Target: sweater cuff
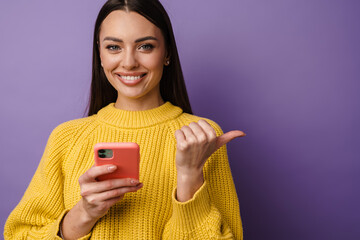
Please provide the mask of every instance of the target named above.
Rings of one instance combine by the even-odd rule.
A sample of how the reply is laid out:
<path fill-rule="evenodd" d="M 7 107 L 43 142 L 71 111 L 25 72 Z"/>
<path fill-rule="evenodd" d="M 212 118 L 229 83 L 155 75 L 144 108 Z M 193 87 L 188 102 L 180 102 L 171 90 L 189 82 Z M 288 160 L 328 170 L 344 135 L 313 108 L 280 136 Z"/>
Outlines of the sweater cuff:
<path fill-rule="evenodd" d="M 197 191 L 194 195 L 193 198 L 185 202 L 180 202 L 176 200 L 176 187 L 174 190 L 172 195 L 173 205 L 173 217 L 175 225 L 178 227 L 177 231 L 183 231 L 188 232 L 192 231 L 202 224 L 210 213 L 211 209 L 210 195 L 209 195 L 207 182 L 205 181 L 201 187 Z"/>
<path fill-rule="evenodd" d="M 59 216 L 56 220 L 52 225 L 50 229 L 50 236 L 55 236 L 55 240 L 56 239 L 62 240 L 61 239 L 58 235 L 59 229 L 60 224 L 65 215 L 69 210 L 64 210 Z"/>
<path fill-rule="evenodd" d="M 66 214 L 71 209 L 67 209 L 63 211 L 58 218 L 54 223 L 51 228 L 50 231 L 51 236 L 55 236 L 55 238 L 53 239 L 59 240 L 63 239 L 62 238 L 58 236 L 60 225 L 60 224 L 62 221 L 62 220 Z M 85 240 L 89 239 L 92 233 L 91 231 L 90 233 L 78 239 L 79 240 Z"/>

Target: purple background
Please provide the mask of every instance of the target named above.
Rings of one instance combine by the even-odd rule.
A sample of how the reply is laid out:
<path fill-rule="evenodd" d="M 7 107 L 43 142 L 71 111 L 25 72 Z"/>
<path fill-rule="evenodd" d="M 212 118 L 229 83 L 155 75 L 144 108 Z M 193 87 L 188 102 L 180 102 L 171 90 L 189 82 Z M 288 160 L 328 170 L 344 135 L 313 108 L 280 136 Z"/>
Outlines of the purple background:
<path fill-rule="evenodd" d="M 249 134 L 244 138 L 235 140 L 228 145 L 229 157 L 240 201 L 245 239 L 360 239 L 360 195 L 359 191 L 360 129 L 360 67 L 360 2 L 356 0 L 310 0 L 306 1 L 282 0 L 180 0 L 162 0 L 172 20 L 191 102 L 196 114 L 213 119 L 226 131 L 237 128 Z M 15 1 L 0 1 L 0 107 L 1 111 L 0 138 L 1 153 L 0 184 L 1 201 L 0 208 L 0 227 L 1 233 L 7 216 L 20 200 L 38 164 L 51 130 L 62 122 L 83 116 L 89 89 L 91 66 L 91 43 L 93 27 L 98 10 L 104 1 L 76 0 L 78 1 L 19 0 Z"/>

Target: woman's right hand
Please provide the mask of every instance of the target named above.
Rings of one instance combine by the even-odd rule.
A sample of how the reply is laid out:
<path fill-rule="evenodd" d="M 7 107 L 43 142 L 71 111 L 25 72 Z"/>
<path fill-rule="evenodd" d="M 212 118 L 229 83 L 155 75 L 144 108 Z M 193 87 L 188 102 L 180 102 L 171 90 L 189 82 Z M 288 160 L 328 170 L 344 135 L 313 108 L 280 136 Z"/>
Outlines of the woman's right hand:
<path fill-rule="evenodd" d="M 126 193 L 137 191 L 144 185 L 135 179 L 114 179 L 101 181 L 97 181 L 96 178 L 102 175 L 116 171 L 116 166 L 112 165 L 104 165 L 102 166 L 93 166 L 81 176 L 80 175 L 79 181 L 82 199 L 64 216 L 62 223 L 60 226 L 64 239 L 68 240 L 77 239 L 88 234 L 99 219 L 106 214 L 110 207 L 123 198 Z"/>
<path fill-rule="evenodd" d="M 144 185 L 135 179 L 126 178 L 124 179 L 114 179 L 101 181 L 97 181 L 96 178 L 102 175 L 110 173 L 116 170 L 116 165 L 104 165 L 102 166 L 93 166 L 81 176 L 80 175 L 79 181 L 81 192 L 82 199 L 79 203 L 83 209 L 88 218 L 92 220 L 97 220 L 106 214 L 110 207 L 119 201 L 124 197 L 125 193 L 137 191 Z"/>

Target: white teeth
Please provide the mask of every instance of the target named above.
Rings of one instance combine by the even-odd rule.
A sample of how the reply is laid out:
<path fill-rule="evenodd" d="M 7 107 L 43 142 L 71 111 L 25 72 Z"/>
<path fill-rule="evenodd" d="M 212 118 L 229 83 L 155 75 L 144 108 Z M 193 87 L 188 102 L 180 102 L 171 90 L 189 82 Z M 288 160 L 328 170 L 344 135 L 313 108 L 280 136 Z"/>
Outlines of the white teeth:
<path fill-rule="evenodd" d="M 121 76 L 122 79 L 129 81 L 133 81 L 137 80 L 141 78 L 141 76 Z"/>

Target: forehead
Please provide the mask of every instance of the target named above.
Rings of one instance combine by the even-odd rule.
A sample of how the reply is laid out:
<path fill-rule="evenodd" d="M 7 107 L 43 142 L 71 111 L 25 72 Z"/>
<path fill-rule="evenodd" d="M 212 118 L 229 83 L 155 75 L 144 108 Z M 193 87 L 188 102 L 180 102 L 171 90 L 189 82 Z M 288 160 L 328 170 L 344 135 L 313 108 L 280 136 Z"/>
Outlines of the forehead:
<path fill-rule="evenodd" d="M 104 20 L 101 25 L 99 36 L 101 40 L 107 36 L 118 37 L 124 40 L 129 40 L 136 39 L 140 37 L 149 36 L 154 36 L 158 38 L 158 39 L 162 39 L 162 35 L 161 30 L 143 16 L 135 12 L 128 12 L 121 10 L 117 10 L 110 13 Z"/>

